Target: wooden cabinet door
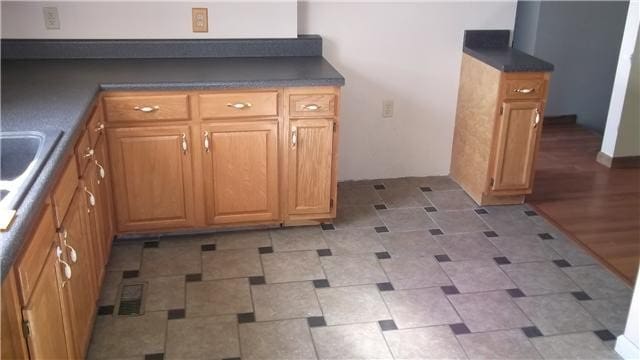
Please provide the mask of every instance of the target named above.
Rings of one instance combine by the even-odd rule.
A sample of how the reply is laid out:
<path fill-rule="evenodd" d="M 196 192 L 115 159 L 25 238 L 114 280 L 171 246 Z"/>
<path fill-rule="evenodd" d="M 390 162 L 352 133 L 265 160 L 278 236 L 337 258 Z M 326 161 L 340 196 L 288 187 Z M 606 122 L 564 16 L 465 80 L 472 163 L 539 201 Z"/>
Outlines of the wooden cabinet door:
<path fill-rule="evenodd" d="M 503 107 L 503 112 L 499 121 L 495 153 L 492 191 L 531 190 L 533 168 L 538 140 L 542 126 L 542 102 L 525 101 L 519 102 L 504 102 Z"/>
<path fill-rule="evenodd" d="M 87 205 L 84 200 L 84 189 L 78 189 L 74 197 L 60 229 L 60 241 L 63 252 L 63 259 L 71 266 L 71 277 L 66 283 L 63 289 L 66 297 L 65 312 L 71 327 L 75 346 L 76 354 L 83 358 L 86 351 L 91 334 L 94 315 L 96 310 L 97 295 L 99 291 L 96 276 L 96 268 L 93 256 L 92 241 L 86 223 Z"/>
<path fill-rule="evenodd" d="M 101 205 L 104 201 L 96 173 L 97 171 L 93 158 L 87 167 L 80 186 L 84 193 L 87 210 L 87 239 L 91 241 L 94 255 L 94 271 L 97 283 L 101 283 L 107 259 L 106 255 L 109 251 L 106 247 L 106 243 L 104 239 L 104 214 Z"/>
<path fill-rule="evenodd" d="M 67 340 L 64 324 L 63 308 L 61 298 L 62 277 L 61 264 L 56 256 L 57 244 L 50 247 L 43 269 L 30 297 L 29 301 L 23 309 L 23 316 L 27 324 L 28 331 L 26 336 L 31 359 L 65 359 L 74 357 L 73 353 L 69 353 L 67 347 Z"/>
<path fill-rule="evenodd" d="M 332 173 L 333 131 L 334 121 L 330 119 L 299 119 L 290 121 L 287 143 L 288 153 L 288 214 L 305 214 L 326 213 L 330 212 Z"/>
<path fill-rule="evenodd" d="M 136 230 L 153 230 L 190 227 L 194 222 L 191 146 L 189 126 L 163 126 L 157 127 L 111 129 L 108 133 L 110 162 L 112 173 L 113 189 L 118 231 Z"/>
<path fill-rule="evenodd" d="M 97 143 L 95 151 L 95 157 L 93 163 L 93 175 L 96 180 L 97 189 L 95 194 L 98 198 L 97 205 L 102 225 L 101 229 L 102 231 L 101 237 L 103 242 L 103 246 L 105 259 L 105 264 L 109 257 L 114 234 L 113 225 L 113 209 L 111 189 L 111 171 L 108 165 L 108 161 L 106 145 L 106 140 L 103 136 Z"/>
<path fill-rule="evenodd" d="M 203 156 L 207 219 L 208 224 L 273 220 L 278 218 L 278 147 L 277 142 L 278 122 L 273 121 L 223 123 L 203 125 Z"/>

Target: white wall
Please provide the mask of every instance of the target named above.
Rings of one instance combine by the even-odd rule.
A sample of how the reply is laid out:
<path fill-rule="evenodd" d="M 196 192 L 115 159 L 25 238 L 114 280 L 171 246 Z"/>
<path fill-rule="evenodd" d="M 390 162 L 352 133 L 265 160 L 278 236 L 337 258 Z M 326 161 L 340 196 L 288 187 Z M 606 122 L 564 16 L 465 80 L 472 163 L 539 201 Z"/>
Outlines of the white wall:
<path fill-rule="evenodd" d="M 620 122 L 614 156 L 616 157 L 635 156 L 640 156 L 640 61 L 640 38 L 636 38 L 636 46 L 631 61 L 631 68 Z"/>
<path fill-rule="evenodd" d="M 176 1 L 67 1 L 58 2 L 52 1 L 41 2 L 8 1 L 2 0 L 2 38 L 61 38 L 90 39 L 119 38 L 124 39 L 153 38 L 282 38 L 297 36 L 297 0 L 249 1 L 204 1 L 200 2 Z M 209 33 L 192 33 L 191 12 L 192 7 L 208 7 Z M 57 6 L 61 25 L 59 30 L 45 30 L 42 6 Z"/>
<path fill-rule="evenodd" d="M 513 29 L 516 6 L 515 1 L 486 2 L 359 3 L 330 3 L 313 1 L 300 3 L 298 10 L 298 28 L 301 33 L 318 33 L 324 38 L 324 56 L 346 77 L 341 106 L 341 126 L 339 160 L 339 179 L 356 179 L 447 174 L 449 170 L 462 48 L 463 33 L 465 29 Z M 392 99 L 396 102 L 394 119 L 382 119 L 381 114 L 383 99 Z"/>

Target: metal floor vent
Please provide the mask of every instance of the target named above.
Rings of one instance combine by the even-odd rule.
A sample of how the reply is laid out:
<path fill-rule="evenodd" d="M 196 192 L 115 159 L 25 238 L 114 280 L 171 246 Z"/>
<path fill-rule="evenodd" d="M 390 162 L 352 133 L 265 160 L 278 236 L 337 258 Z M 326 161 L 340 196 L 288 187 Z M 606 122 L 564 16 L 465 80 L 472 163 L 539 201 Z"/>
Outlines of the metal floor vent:
<path fill-rule="evenodd" d="M 144 283 L 126 283 L 121 285 L 119 292 L 117 308 L 114 312 L 117 316 L 138 316 L 144 314 L 144 299 L 146 284 Z"/>

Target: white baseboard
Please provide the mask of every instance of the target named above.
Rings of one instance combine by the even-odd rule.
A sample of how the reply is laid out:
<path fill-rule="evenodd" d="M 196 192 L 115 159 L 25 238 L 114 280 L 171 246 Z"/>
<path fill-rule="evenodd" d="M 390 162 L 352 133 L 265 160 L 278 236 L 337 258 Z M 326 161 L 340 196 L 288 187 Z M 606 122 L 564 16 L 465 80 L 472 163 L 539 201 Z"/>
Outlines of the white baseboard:
<path fill-rule="evenodd" d="M 620 356 L 626 360 L 635 360 L 640 359 L 640 348 L 633 343 L 623 334 L 617 337 L 617 340 L 615 346 L 615 350 Z"/>

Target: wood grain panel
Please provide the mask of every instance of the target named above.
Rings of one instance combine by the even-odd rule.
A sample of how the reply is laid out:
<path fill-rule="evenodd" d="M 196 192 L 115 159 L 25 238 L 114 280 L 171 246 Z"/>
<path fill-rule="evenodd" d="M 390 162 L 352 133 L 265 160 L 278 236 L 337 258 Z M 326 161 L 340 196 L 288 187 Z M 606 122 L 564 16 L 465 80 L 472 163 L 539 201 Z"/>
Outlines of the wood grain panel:
<path fill-rule="evenodd" d="M 174 121 L 190 120 L 189 94 L 181 94 L 166 94 L 126 95 L 120 96 L 106 93 L 103 98 L 105 120 L 109 122 L 124 122 L 128 121 L 139 122 Z M 145 111 L 148 107 L 149 111 Z"/>
<path fill-rule="evenodd" d="M 198 95 L 200 118 L 204 120 L 221 119 L 226 119 L 248 117 L 273 117 L 278 115 L 278 91 L 270 91 L 268 92 L 227 92 L 204 94 Z"/>
<path fill-rule="evenodd" d="M 21 329 L 23 319 L 17 285 L 16 277 L 12 266 L 7 273 L 2 283 L 0 306 L 0 317 L 1 321 L 0 336 L 0 358 L 5 359 L 27 359 L 29 356 L 27 347 Z"/>
<path fill-rule="evenodd" d="M 79 177 L 75 157 L 71 157 L 67 162 L 57 184 L 54 188 L 52 194 L 52 201 L 56 218 L 56 225 L 60 226 L 78 185 L 78 179 Z"/>

